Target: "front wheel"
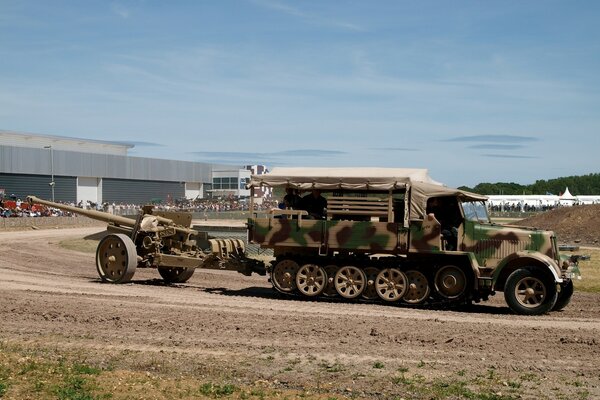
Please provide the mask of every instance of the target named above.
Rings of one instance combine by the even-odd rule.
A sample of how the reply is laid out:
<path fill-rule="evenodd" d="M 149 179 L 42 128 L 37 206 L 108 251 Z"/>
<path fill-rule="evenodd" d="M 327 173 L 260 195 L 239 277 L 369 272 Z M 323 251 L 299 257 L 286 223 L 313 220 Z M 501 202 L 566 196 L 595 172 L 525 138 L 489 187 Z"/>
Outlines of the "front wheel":
<path fill-rule="evenodd" d="M 516 269 L 508 278 L 504 290 L 505 301 L 514 313 L 522 315 L 540 315 L 549 312 L 554 306 L 557 300 L 558 294 L 554 282 L 539 270 L 527 268 Z"/>
<path fill-rule="evenodd" d="M 553 311 L 559 311 L 565 308 L 570 302 L 572 296 L 574 292 L 574 288 L 573 281 L 569 280 L 565 285 L 561 285 L 561 290 L 558 294 L 558 298 L 552 310 Z"/>

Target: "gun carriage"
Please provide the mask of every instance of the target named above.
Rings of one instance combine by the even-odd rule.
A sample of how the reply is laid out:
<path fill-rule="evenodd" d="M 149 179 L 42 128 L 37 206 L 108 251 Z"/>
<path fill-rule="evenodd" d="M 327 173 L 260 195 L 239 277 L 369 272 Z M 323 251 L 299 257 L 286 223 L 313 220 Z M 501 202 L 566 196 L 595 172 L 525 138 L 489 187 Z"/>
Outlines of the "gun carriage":
<path fill-rule="evenodd" d="M 264 263 L 245 257 L 245 246 L 243 241 L 238 239 L 209 239 L 206 233 L 191 229 L 192 214 L 184 212 L 155 211 L 152 206 L 144 206 L 138 216 L 134 219 L 94 210 L 87 210 L 41 199 L 34 196 L 27 196 L 29 204 L 40 204 L 89 217 L 89 218 L 106 222 L 108 234 L 100 240 L 96 253 L 96 268 L 101 279 L 106 282 L 117 283 L 125 283 L 131 280 L 137 268 L 156 268 L 163 279 L 170 283 L 183 283 L 191 278 L 196 268 L 222 269 L 233 270 L 249 276 L 252 272 L 265 275 Z M 210 249 L 202 249 L 199 245 L 202 241 Z"/>

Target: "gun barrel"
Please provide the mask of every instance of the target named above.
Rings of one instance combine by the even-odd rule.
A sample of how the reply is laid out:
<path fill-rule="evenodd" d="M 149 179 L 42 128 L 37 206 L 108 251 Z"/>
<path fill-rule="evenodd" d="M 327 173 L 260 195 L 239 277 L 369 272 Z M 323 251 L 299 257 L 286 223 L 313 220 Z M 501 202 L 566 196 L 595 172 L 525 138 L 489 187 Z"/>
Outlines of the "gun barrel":
<path fill-rule="evenodd" d="M 135 220 L 128 218 L 94 210 L 87 210 L 76 207 L 53 202 L 41 199 L 35 196 L 30 195 L 26 197 L 29 204 L 41 204 L 62 210 L 84 215 L 93 219 L 128 227 L 133 227 L 135 224 Z"/>

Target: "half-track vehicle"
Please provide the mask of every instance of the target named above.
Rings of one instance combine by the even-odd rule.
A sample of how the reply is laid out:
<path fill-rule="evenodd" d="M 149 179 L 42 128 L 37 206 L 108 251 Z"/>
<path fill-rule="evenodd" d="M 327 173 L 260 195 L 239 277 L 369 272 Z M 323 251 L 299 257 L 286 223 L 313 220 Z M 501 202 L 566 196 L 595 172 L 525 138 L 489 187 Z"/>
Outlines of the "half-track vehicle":
<path fill-rule="evenodd" d="M 138 216 L 134 219 L 94 210 L 89 210 L 44 200 L 31 195 L 26 198 L 30 204 L 39 204 L 87 216 L 92 219 L 107 222 L 107 234 L 99 242 L 96 253 L 96 269 L 102 281 L 113 283 L 125 283 L 131 280 L 137 268 L 156 268 L 163 280 L 169 283 L 183 283 L 191 278 L 196 268 L 233 270 L 249 276 L 253 273 L 265 275 L 264 263 L 245 257 L 245 243 L 238 239 L 210 239 L 206 233 L 191 229 L 192 214 L 185 212 L 174 212 L 154 210 L 152 206 L 144 206 Z"/>
<path fill-rule="evenodd" d="M 487 299 L 498 291 L 503 292 L 507 304 L 514 313 L 526 315 L 537 315 L 564 308 L 570 301 L 573 291 L 573 278 L 578 275 L 577 259 L 559 255 L 556 237 L 553 232 L 492 223 L 488 215 L 485 196 L 443 186 L 429 178 L 427 170 L 375 168 L 274 168 L 271 173 L 252 176 L 248 185 L 252 192 L 261 187 L 284 188 L 299 201 L 285 203 L 288 207 L 270 210 L 266 213 L 255 212 L 251 203 L 252 216 L 248 220 L 248 241 L 273 250 L 275 259 L 267 268 L 274 289 L 283 293 L 307 296 L 339 296 L 346 299 L 360 299 L 439 307 L 462 305 Z M 316 199 L 325 196 L 315 203 L 326 206 L 315 215 L 314 208 L 315 201 L 309 197 L 298 198 L 294 191 L 307 192 Z"/>

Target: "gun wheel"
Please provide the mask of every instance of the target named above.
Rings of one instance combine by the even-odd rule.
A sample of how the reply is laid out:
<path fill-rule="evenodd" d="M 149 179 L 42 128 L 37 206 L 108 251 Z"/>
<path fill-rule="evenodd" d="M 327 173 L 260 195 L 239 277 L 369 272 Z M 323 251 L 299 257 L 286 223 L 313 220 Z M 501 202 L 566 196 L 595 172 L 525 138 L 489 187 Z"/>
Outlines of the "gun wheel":
<path fill-rule="evenodd" d="M 194 273 L 195 269 L 193 268 L 171 267 L 167 268 L 158 268 L 158 272 L 166 283 L 183 283 L 187 281 L 191 278 Z"/>
<path fill-rule="evenodd" d="M 401 271 L 395 268 L 388 268 L 379 272 L 376 277 L 374 286 L 377 295 L 382 299 L 389 302 L 399 301 L 406 293 L 408 288 L 408 277 Z"/>
<path fill-rule="evenodd" d="M 414 270 L 410 270 L 405 273 L 407 280 L 407 290 L 403 298 L 406 303 L 413 304 L 420 304 L 424 302 L 428 298 L 430 291 L 430 287 L 426 276 L 422 273 L 418 271 Z"/>
<path fill-rule="evenodd" d="M 362 297 L 368 300 L 373 300 L 378 298 L 378 295 L 375 286 L 377 276 L 379 273 L 379 269 L 372 267 L 368 267 L 364 269 L 365 276 L 366 274 L 367 285 L 362 293 Z"/>
<path fill-rule="evenodd" d="M 334 285 L 336 290 L 339 295 L 347 299 L 353 299 L 361 295 L 366 286 L 366 277 L 364 272 L 358 268 L 353 266 L 345 266 L 340 268 L 336 274 L 334 280 Z"/>
<path fill-rule="evenodd" d="M 135 245 L 129 237 L 123 234 L 109 234 L 99 242 L 96 253 L 96 263 L 97 271 L 102 281 L 113 283 L 125 283 L 130 281 L 135 272 L 137 264 L 137 254 Z"/>
<path fill-rule="evenodd" d="M 295 282 L 298 289 L 302 294 L 310 297 L 318 295 L 322 293 L 327 284 L 327 275 L 324 269 L 316 264 L 305 264 L 297 271 Z"/>
<path fill-rule="evenodd" d="M 275 289 L 283 293 L 289 293 L 293 292 L 296 288 L 295 280 L 296 276 L 299 266 L 296 262 L 288 259 L 286 259 L 281 261 L 276 264 L 272 271 L 271 276 L 272 283 Z"/>
<path fill-rule="evenodd" d="M 436 291 L 442 296 L 448 299 L 455 299 L 461 296 L 465 291 L 467 287 L 467 279 L 463 270 L 457 266 L 451 265 L 446 265 L 437 271 L 434 281 Z"/>
<path fill-rule="evenodd" d="M 333 297 L 338 295 L 334 283 L 335 276 L 339 268 L 337 265 L 328 265 L 324 267 L 327 278 L 327 284 L 323 291 L 324 296 Z"/>

